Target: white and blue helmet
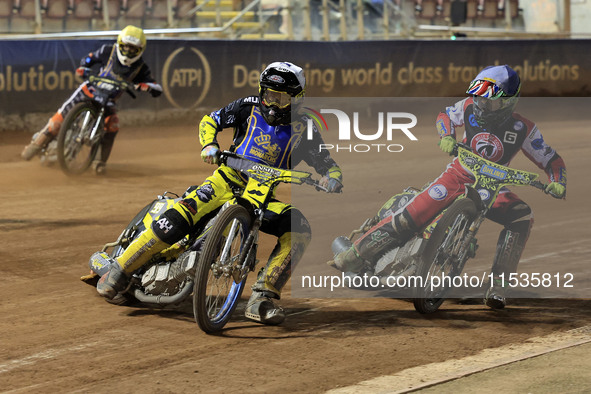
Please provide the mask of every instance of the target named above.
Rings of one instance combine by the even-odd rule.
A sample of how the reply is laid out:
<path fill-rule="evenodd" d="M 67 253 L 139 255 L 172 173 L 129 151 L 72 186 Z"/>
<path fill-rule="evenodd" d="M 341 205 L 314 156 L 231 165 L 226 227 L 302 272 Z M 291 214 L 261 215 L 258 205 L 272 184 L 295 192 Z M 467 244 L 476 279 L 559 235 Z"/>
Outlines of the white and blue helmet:
<path fill-rule="evenodd" d="M 519 98 L 521 85 L 520 79 L 517 73 L 512 68 L 507 65 L 500 66 L 490 66 L 483 69 L 472 81 L 466 93 L 473 96 L 474 104 L 474 111 L 475 119 L 481 127 L 485 127 L 493 122 L 499 123 L 507 119 L 513 112 Z"/>

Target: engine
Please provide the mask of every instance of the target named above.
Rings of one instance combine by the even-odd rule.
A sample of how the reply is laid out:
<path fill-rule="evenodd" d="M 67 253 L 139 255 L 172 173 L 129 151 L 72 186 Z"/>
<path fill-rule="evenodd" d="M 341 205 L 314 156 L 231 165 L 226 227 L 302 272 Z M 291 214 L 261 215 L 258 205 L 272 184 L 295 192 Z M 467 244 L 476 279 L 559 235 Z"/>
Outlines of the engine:
<path fill-rule="evenodd" d="M 173 262 L 160 263 L 152 266 L 142 275 L 141 282 L 146 294 L 157 295 L 174 295 L 179 291 L 180 285 L 184 283 L 188 278 L 192 278 L 195 273 L 198 256 L 198 252 L 192 251 L 181 254 L 178 259 Z"/>
<path fill-rule="evenodd" d="M 385 253 L 376 263 L 374 270 L 374 274 L 383 278 L 389 277 L 406 276 L 413 275 L 416 270 L 415 258 L 419 256 L 422 251 L 421 247 L 423 243 L 423 239 L 420 237 L 415 237 L 401 247 L 398 247 Z"/>

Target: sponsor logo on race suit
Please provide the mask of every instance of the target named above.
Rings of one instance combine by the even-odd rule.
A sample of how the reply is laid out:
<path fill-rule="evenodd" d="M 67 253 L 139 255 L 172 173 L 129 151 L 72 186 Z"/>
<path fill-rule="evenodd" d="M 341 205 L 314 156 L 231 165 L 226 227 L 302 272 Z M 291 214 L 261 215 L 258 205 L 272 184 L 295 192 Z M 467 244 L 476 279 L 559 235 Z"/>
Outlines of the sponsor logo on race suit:
<path fill-rule="evenodd" d="M 431 186 L 428 191 L 428 195 L 433 199 L 437 201 L 440 201 L 446 198 L 448 194 L 447 190 L 445 186 L 441 184 L 436 184 L 432 186 Z"/>
<path fill-rule="evenodd" d="M 291 150 L 295 147 L 301 138 L 302 131 L 298 132 L 294 130 L 291 125 L 271 126 L 267 124 L 262 116 L 258 107 L 253 107 L 245 137 L 236 149 L 236 153 L 240 154 L 253 161 L 279 168 L 285 169 L 289 168 Z"/>
<path fill-rule="evenodd" d="M 482 157 L 488 160 L 495 162 L 499 160 L 503 157 L 504 151 L 503 145 L 500 139 L 495 135 L 490 133 L 484 132 L 475 135 L 472 139 L 470 143 L 472 150 L 478 154 Z"/>

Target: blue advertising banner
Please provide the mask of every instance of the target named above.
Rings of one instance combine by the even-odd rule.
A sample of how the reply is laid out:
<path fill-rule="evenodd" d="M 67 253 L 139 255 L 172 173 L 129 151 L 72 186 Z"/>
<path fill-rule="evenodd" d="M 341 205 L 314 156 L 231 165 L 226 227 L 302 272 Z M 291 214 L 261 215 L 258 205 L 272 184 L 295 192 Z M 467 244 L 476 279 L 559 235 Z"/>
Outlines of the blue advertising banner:
<path fill-rule="evenodd" d="M 508 64 L 516 69 L 524 82 L 522 92 L 523 96 L 590 96 L 591 71 L 586 65 L 591 64 L 591 40 L 509 41 L 408 41 L 309 42 L 215 41 L 168 39 L 149 39 L 144 57 L 156 79 L 163 85 L 164 94 L 158 101 L 141 94 L 136 101 L 126 97 L 120 104 L 122 108 L 144 108 L 157 111 L 166 108 L 213 108 L 222 106 L 238 97 L 257 93 L 258 75 L 265 65 L 278 60 L 292 61 L 305 69 L 307 80 L 307 95 L 317 97 L 425 97 L 463 96 L 469 82 L 483 66 L 494 64 Z M 83 56 L 112 40 L 70 40 L 18 41 L 6 40 L 0 44 L 0 114 L 18 114 L 55 111 L 81 82 L 74 72 Z"/>

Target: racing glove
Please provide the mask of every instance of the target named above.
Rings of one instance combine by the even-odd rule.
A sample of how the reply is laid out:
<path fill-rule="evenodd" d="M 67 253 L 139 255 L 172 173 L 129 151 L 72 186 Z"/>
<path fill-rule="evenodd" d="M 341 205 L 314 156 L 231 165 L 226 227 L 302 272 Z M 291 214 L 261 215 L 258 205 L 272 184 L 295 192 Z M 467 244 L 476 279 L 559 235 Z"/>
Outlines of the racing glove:
<path fill-rule="evenodd" d="M 142 82 L 143 83 L 136 84 L 134 89 L 146 92 L 149 91 L 150 87 L 147 83 Z"/>
<path fill-rule="evenodd" d="M 320 180 L 320 184 L 326 188 L 328 193 L 339 193 L 343 187 L 342 180 L 342 173 L 339 167 L 334 166 L 329 169 L 327 174 Z"/>
<path fill-rule="evenodd" d="M 156 97 L 160 96 L 162 92 L 162 88 L 158 84 L 141 82 L 142 83 L 137 84 L 134 86 L 136 90 L 138 90 L 151 93 L 152 97 Z"/>
<path fill-rule="evenodd" d="M 87 78 L 90 73 L 91 69 L 86 67 L 81 66 L 76 69 L 76 75 L 80 76 L 82 78 Z"/>
<path fill-rule="evenodd" d="M 202 149 L 201 153 L 201 157 L 203 161 L 209 164 L 218 164 L 219 160 L 219 148 L 215 145 L 209 145 Z"/>
<path fill-rule="evenodd" d="M 552 182 L 546 186 L 545 192 L 558 199 L 561 199 L 565 197 L 566 191 L 566 187 L 564 184 L 557 182 Z"/>
<path fill-rule="evenodd" d="M 441 150 L 446 153 L 451 154 L 454 150 L 456 143 L 457 143 L 454 137 L 450 136 L 445 136 L 440 140 L 438 144 Z"/>

